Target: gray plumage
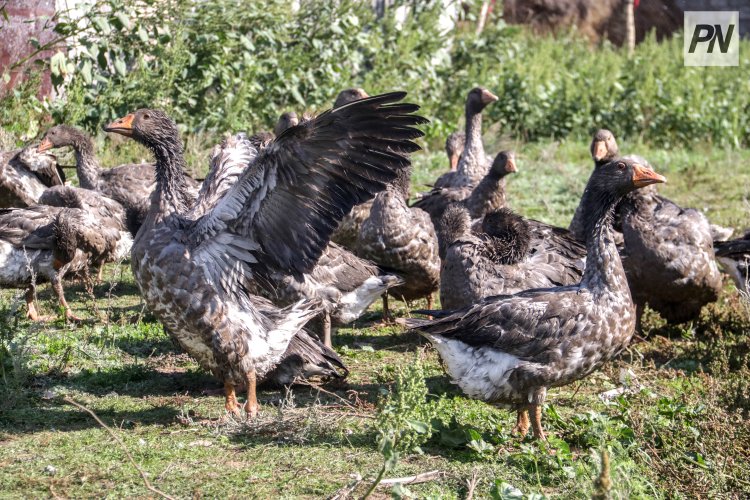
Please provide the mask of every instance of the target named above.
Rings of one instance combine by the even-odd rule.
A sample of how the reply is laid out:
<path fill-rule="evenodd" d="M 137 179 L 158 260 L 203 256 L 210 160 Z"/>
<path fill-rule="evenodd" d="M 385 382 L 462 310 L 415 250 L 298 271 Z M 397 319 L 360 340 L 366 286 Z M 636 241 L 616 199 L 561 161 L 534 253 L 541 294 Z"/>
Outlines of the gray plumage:
<path fill-rule="evenodd" d="M 441 269 L 440 295 L 443 308 L 454 309 L 468 306 L 486 297 L 496 295 L 513 294 L 527 289 L 569 285 L 579 283 L 583 271 L 585 248 L 535 221 L 525 219 L 507 209 L 501 209 L 487 214 L 482 221 L 482 229 L 477 233 L 472 232 L 469 212 L 462 205 L 452 205 L 445 213 L 442 221 L 444 234 L 447 246 Z"/>
<path fill-rule="evenodd" d="M 671 324 L 678 324 L 698 318 L 703 306 L 717 300 L 721 287 L 721 277 L 716 264 L 710 226 L 705 216 L 694 209 L 684 209 L 673 202 L 660 196 L 653 190 L 645 190 L 626 195 L 619 208 L 622 218 L 625 257 L 623 261 L 635 303 L 639 306 L 639 318 L 646 303 Z"/>
<path fill-rule="evenodd" d="M 146 215 L 150 202 L 150 197 L 156 185 L 153 164 L 128 164 L 106 169 L 101 168 L 95 155 L 93 141 L 86 133 L 74 127 L 63 125 L 59 125 L 48 129 L 39 148 L 44 151 L 51 148 L 72 147 L 76 157 L 76 169 L 80 187 L 99 192 L 121 204 L 127 212 L 128 228 L 134 236 L 140 227 Z M 194 199 L 199 188 L 199 184 L 185 174 L 190 191 Z"/>
<path fill-rule="evenodd" d="M 611 162 L 592 173 L 584 197 L 588 257 L 583 278 L 578 285 L 524 291 L 517 294 L 490 297 L 468 307 L 453 311 L 429 311 L 440 317 L 432 321 L 406 321 L 432 342 L 440 354 L 448 373 L 467 395 L 496 404 L 511 405 L 518 409 L 518 431 L 524 435 L 529 429 L 529 411 L 532 411 L 534 436 L 544 438 L 541 422 L 541 408 L 548 388 L 565 385 L 580 379 L 620 352 L 631 340 L 635 327 L 635 309 L 616 247 L 611 236 L 612 213 L 617 200 L 633 188 L 665 180 L 629 159 Z"/>
<path fill-rule="evenodd" d="M 132 254 L 133 275 L 147 304 L 172 337 L 205 368 L 224 381 L 227 411 L 239 411 L 234 387 L 245 384 L 249 389 L 245 410 L 253 417 L 258 411 L 255 386 L 276 367 L 294 335 L 320 310 L 320 303 L 303 300 L 283 310 L 259 308 L 257 297 L 250 293 L 258 275 L 277 271 L 299 276 L 311 271 L 320 258 L 338 221 L 356 204 L 369 199 L 395 177 L 397 171 L 410 165 L 407 155 L 419 148 L 411 140 L 422 135 L 414 126 L 425 121 L 413 114 L 419 107 L 399 102 L 405 93 L 392 93 L 365 99 L 325 113 L 288 130 L 257 154 L 232 187 L 208 210 L 192 215 L 185 180 L 182 147 L 175 124 L 160 111 L 140 110 L 110 124 L 105 130 L 132 137 L 150 148 L 156 159 L 157 188 L 146 221 L 137 235 Z"/>
<path fill-rule="evenodd" d="M 418 209 L 409 207 L 407 201 L 409 194 L 409 181 L 410 171 L 402 170 L 394 181 L 375 197 L 370 215 L 362 224 L 359 235 L 359 246 L 360 254 L 401 277 L 404 281 L 402 285 L 392 288 L 388 293 L 407 301 L 430 296 L 439 287 L 440 261 L 437 246 L 437 237 L 429 215 Z"/>
<path fill-rule="evenodd" d="M 487 172 L 492 161 L 485 153 L 482 137 L 482 112 L 485 107 L 498 99 L 493 93 L 482 87 L 475 87 L 468 93 L 465 108 L 465 145 L 458 161 L 456 170 L 441 175 L 434 184 L 435 188 L 452 187 L 475 186 Z"/>
<path fill-rule="evenodd" d="M 450 134 L 446 139 L 445 149 L 449 162 L 449 171 L 453 171 L 457 170 L 458 162 L 465 147 L 466 135 L 464 131 L 457 131 Z"/>
<path fill-rule="evenodd" d="M 75 319 L 64 297 L 62 281 L 67 274 L 79 274 L 88 277 L 88 269 L 120 259 L 129 248 L 130 237 L 126 232 L 123 240 L 123 234 L 115 228 L 111 222 L 95 216 L 91 208 L 85 205 L 78 208 L 64 208 L 40 205 L 23 209 L 0 209 L 0 286 L 27 288 L 26 298 L 29 318 L 37 320 L 38 316 L 33 301 L 35 284 L 50 281 L 68 319 Z"/>
<path fill-rule="evenodd" d="M 38 153 L 35 146 L 29 146 L 22 149 L 12 151 L 0 152 L 0 208 L 27 207 L 35 205 L 46 188 L 64 184 L 65 179 L 64 174 L 58 166 L 54 156 L 44 153 Z"/>
<path fill-rule="evenodd" d="M 749 289 L 748 284 L 750 277 L 750 232 L 746 232 L 744 236 L 738 239 L 727 241 L 714 242 L 714 249 L 717 261 L 721 264 L 723 268 L 730 276 L 739 290 L 747 294 Z"/>

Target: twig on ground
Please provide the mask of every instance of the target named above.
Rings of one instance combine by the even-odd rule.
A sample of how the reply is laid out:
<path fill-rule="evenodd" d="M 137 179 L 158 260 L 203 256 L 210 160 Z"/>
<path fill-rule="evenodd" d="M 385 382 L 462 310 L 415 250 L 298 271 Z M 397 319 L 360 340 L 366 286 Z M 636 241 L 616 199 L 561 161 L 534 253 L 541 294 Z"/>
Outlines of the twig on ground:
<path fill-rule="evenodd" d="M 474 495 L 475 490 L 478 480 L 478 474 L 475 468 L 472 473 L 471 479 L 467 480 L 467 489 L 466 500 L 472 500 Z"/>
<path fill-rule="evenodd" d="M 176 500 L 175 498 L 167 494 L 156 488 L 151 484 L 142 468 L 137 464 L 124 443 L 118 435 L 109 427 L 90 409 L 78 403 L 67 397 L 63 397 L 63 401 L 76 407 L 81 410 L 86 412 L 103 428 L 107 431 L 110 435 L 120 446 L 131 463 L 139 473 L 147 489 L 152 492 L 168 500 Z"/>
<path fill-rule="evenodd" d="M 354 481 L 336 491 L 328 500 L 345 500 L 350 497 L 350 496 L 362 482 L 363 480 L 358 474 Z"/>
<path fill-rule="evenodd" d="M 399 484 L 417 484 L 432 481 L 440 478 L 444 476 L 444 472 L 439 470 L 435 470 L 426 472 L 407 477 L 384 479 L 380 480 L 377 487 Z"/>
<path fill-rule="evenodd" d="M 336 398 L 343 402 L 345 406 L 351 409 L 357 411 L 361 409 L 353 405 L 349 401 L 337 394 L 332 392 L 325 389 L 320 385 L 310 381 L 304 381 L 304 383 L 300 381 L 300 385 L 307 385 L 319 391 Z"/>

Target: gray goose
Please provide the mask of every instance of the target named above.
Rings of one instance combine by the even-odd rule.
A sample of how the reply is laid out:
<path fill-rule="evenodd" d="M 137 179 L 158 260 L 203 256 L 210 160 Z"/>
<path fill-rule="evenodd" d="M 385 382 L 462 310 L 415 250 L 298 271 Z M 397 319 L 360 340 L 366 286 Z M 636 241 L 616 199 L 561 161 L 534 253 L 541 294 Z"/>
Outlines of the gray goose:
<path fill-rule="evenodd" d="M 53 148 L 72 147 L 76 156 L 76 169 L 80 187 L 99 192 L 121 204 L 127 212 L 128 229 L 135 236 L 143 221 L 149 206 L 149 198 L 156 185 L 153 164 L 128 164 L 102 170 L 94 153 L 93 141 L 85 132 L 67 125 L 59 125 L 49 129 L 45 134 L 37 151 L 42 152 Z M 186 182 L 193 197 L 198 192 L 199 184 L 186 175 Z"/>
<path fill-rule="evenodd" d="M 613 133 L 606 129 L 598 129 L 594 135 L 590 147 L 590 152 L 593 160 L 595 169 L 606 164 L 610 161 L 619 156 L 619 149 Z M 582 204 L 580 202 L 569 225 L 569 229 L 575 238 L 585 242 L 583 223 L 584 216 Z"/>
<path fill-rule="evenodd" d="M 438 226 L 444 210 L 452 203 L 461 201 L 469 197 L 473 189 L 487 173 L 492 161 L 485 153 L 482 138 L 482 111 L 488 104 L 497 100 L 497 96 L 482 87 L 476 87 L 469 92 L 466 103 L 466 142 L 455 171 L 450 171 L 440 176 L 435 183 L 433 189 L 419 198 L 412 206 L 426 211 L 431 217 L 434 225 Z"/>
<path fill-rule="evenodd" d="M 510 151 L 501 151 L 495 158 L 489 171 L 472 191 L 470 195 L 463 202 L 469 211 L 470 216 L 474 219 L 482 218 L 487 213 L 507 207 L 506 186 L 505 176 L 517 172 L 517 169 L 514 152 Z"/>
<path fill-rule="evenodd" d="M 243 133 L 227 137 L 218 145 L 212 151 L 207 175 L 202 184 L 196 203 L 190 212 L 194 218 L 208 213 L 228 192 L 237 182 L 261 149 L 266 147 L 274 136 L 266 137 L 258 134 L 248 137 Z M 288 386 L 296 382 L 316 377 L 327 379 L 339 379 L 348 376 L 348 371 L 339 356 L 331 349 L 314 338 L 304 329 L 300 329 L 292 338 L 276 367 L 261 381 L 265 386 L 278 387 Z M 268 314 L 274 315 L 278 307 L 264 297 L 254 296 L 254 303 L 258 308 L 269 311 Z M 256 290 L 250 284 L 248 290 Z"/>
<path fill-rule="evenodd" d="M 296 113 L 292 111 L 288 111 L 281 114 L 274 128 L 274 136 L 278 136 L 282 134 L 285 130 L 291 127 L 299 124 L 299 119 Z"/>
<path fill-rule="evenodd" d="M 570 241 L 550 235 L 543 237 L 538 233 L 541 226 L 534 227 L 536 221 L 525 219 L 506 208 L 491 212 L 484 217 L 479 232 L 472 231 L 469 213 L 465 207 L 456 204 L 450 206 L 443 215 L 441 231 L 447 245 L 440 272 L 440 292 L 441 304 L 444 309 L 456 309 L 469 306 L 486 297 L 516 293 L 527 289 L 571 285 L 579 282 L 582 277 L 585 248 L 573 243 L 571 248 L 565 248 L 564 243 L 571 245 Z M 573 250 L 570 256 L 566 250 Z"/>
<path fill-rule="evenodd" d="M 428 311 L 440 318 L 433 320 L 408 320 L 404 321 L 427 338 L 438 351 L 451 378 L 468 396 L 499 405 L 512 405 L 518 412 L 516 431 L 525 436 L 531 425 L 535 438 L 545 439 L 541 421 L 541 410 L 548 388 L 563 386 L 581 379 L 615 356 L 629 344 L 635 329 L 635 310 L 617 249 L 612 238 L 612 216 L 615 205 L 622 196 L 637 188 L 664 181 L 663 177 L 629 159 L 618 159 L 593 171 L 584 195 L 587 260 L 583 279 L 576 285 L 523 291 L 516 294 L 491 297 L 465 308 L 452 311 Z"/>
<path fill-rule="evenodd" d="M 327 112 L 285 132 L 252 160 L 237 181 L 208 211 L 192 212 L 184 171 L 184 160 L 176 126 L 163 112 L 143 109 L 110 123 L 104 130 L 128 136 L 147 146 L 155 156 L 157 186 L 148 215 L 134 242 L 131 260 L 134 276 L 146 303 L 174 339 L 207 370 L 224 382 L 226 410 L 239 412 L 235 387 L 247 386 L 246 412 L 252 417 L 258 413 L 256 387 L 277 365 L 292 338 L 322 308 L 318 302 L 303 300 L 285 309 L 260 308 L 258 298 L 250 292 L 258 275 L 276 271 L 300 275 L 310 271 L 318 261 L 338 221 L 355 205 L 373 196 L 395 177 L 397 171 L 410 165 L 407 154 L 420 149 L 411 140 L 422 135 L 414 126 L 425 121 L 413 114 L 419 107 L 399 102 L 406 93 L 391 93 L 362 100 Z"/>
<path fill-rule="evenodd" d="M 48 187 L 65 184 L 65 177 L 63 171 L 58 166 L 55 157 L 49 154 L 38 153 L 35 146 L 29 146 L 19 150 L 0 152 L 0 208 L 27 207 L 35 205 L 44 191 Z"/>
<path fill-rule="evenodd" d="M 319 260 L 311 271 L 300 276 L 277 270 L 265 274 L 259 273 L 257 292 L 280 306 L 288 306 L 303 299 L 318 300 L 322 303 L 323 307 L 319 320 L 314 323 L 326 348 L 332 348 L 332 337 L 334 330 L 359 318 L 373 302 L 390 288 L 403 282 L 399 277 L 384 272 L 376 265 L 331 242 L 324 249 Z M 227 165 L 239 165 L 236 161 L 226 161 L 224 166 L 219 169 L 212 168 L 209 174 L 209 182 L 203 185 L 210 187 L 214 178 L 220 179 L 223 184 L 232 185 L 238 177 L 238 169 L 228 173 Z M 244 150 L 246 156 L 255 156 L 250 148 L 251 144 L 238 141 L 233 150 L 235 155 Z M 206 203 L 203 195 L 198 203 Z M 287 128 L 280 129 L 280 133 L 286 132 Z M 241 167 L 247 166 L 247 161 Z M 268 144 L 264 143 L 261 149 Z"/>
<path fill-rule="evenodd" d="M 464 131 L 457 131 L 450 134 L 446 139 L 445 148 L 449 161 L 449 171 L 456 171 L 460 157 L 465 147 L 466 135 Z"/>
<path fill-rule="evenodd" d="M 0 286 L 26 288 L 26 301 L 28 308 L 28 317 L 33 320 L 41 320 L 34 305 L 35 288 L 38 283 L 50 281 L 67 318 L 76 321 L 80 320 L 71 312 L 64 295 L 62 281 L 65 276 L 71 274 L 81 274 L 87 278 L 89 267 L 101 267 L 104 263 L 120 260 L 130 248 L 130 237 L 128 233 L 116 230 L 114 222 L 95 216 L 98 207 L 83 203 L 77 208 L 64 208 L 40 205 L 35 207 L 12 209 L 0 209 Z"/>
<path fill-rule="evenodd" d="M 746 232 L 742 238 L 728 241 L 714 241 L 714 249 L 717 261 L 721 264 L 723 269 L 728 273 L 734 282 L 738 290 L 746 294 L 748 293 L 748 283 L 750 279 L 750 232 Z"/>
<path fill-rule="evenodd" d="M 625 196 L 616 209 L 616 219 L 622 229 L 622 251 L 623 265 L 629 280 L 632 295 L 637 307 L 638 326 L 646 303 L 671 324 L 679 324 L 698 318 L 704 305 L 717 300 L 721 287 L 721 279 L 715 260 L 713 249 L 713 232 L 710 224 L 704 215 L 693 209 L 685 209 L 670 200 L 659 195 L 654 186 L 646 189 L 635 191 Z M 603 128 L 595 135 L 591 149 L 596 168 L 600 168 L 601 162 L 620 153 L 613 133 Z M 644 158 L 633 155 L 629 157 L 648 167 L 652 168 Z"/>
<path fill-rule="evenodd" d="M 429 216 L 423 211 L 408 206 L 410 179 L 410 169 L 400 170 L 397 178 L 375 197 L 369 217 L 362 224 L 359 235 L 359 249 L 361 255 L 402 278 L 404 283 L 392 288 L 383 295 L 383 308 L 386 321 L 390 320 L 387 295 L 389 294 L 406 301 L 427 297 L 428 308 L 432 308 L 432 294 L 438 289 L 440 272 L 440 260 L 436 233 Z"/>
<path fill-rule="evenodd" d="M 704 215 L 693 209 L 685 209 L 657 194 L 655 190 L 635 192 L 625 197 L 620 205 L 624 243 L 624 265 L 629 280 L 634 301 L 638 307 L 639 322 L 646 303 L 671 324 L 678 324 L 693 320 L 699 316 L 703 306 L 717 300 L 721 287 L 721 277 L 716 264 L 710 224 Z"/>

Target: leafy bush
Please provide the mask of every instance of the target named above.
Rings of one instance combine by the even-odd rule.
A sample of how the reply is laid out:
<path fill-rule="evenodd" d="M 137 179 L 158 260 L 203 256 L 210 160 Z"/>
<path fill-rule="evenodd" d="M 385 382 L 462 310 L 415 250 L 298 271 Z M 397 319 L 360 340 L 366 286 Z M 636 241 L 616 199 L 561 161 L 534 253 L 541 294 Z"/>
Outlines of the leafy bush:
<path fill-rule="evenodd" d="M 442 2 L 398 2 L 378 20 L 366 1 L 300 2 L 299 10 L 290 9 L 288 1 L 236 2 L 228 0 L 100 0 L 84 14 L 60 13 L 56 31 L 74 50 L 54 55 L 49 62 L 55 84 L 65 88 L 65 97 L 46 104 L 56 121 L 73 122 L 93 130 L 114 117 L 142 106 L 165 107 L 185 129 L 217 131 L 269 128 L 282 110 L 325 109 L 340 88 L 362 86 L 372 93 L 396 89 L 407 89 L 432 122 L 427 128 L 427 142 L 438 148 L 447 133 L 461 124 L 465 94 L 479 83 L 495 91 L 501 99 L 487 109 L 488 121 L 497 124 L 498 130 L 528 140 L 588 135 L 596 128 L 607 125 L 624 138 L 672 148 L 700 141 L 737 147 L 750 144 L 750 82 L 742 72 L 749 63 L 750 43 L 742 41 L 740 68 L 683 67 L 681 37 L 658 44 L 652 37 L 638 46 L 633 57 L 607 43 L 594 48 L 573 33 L 555 39 L 530 35 L 523 28 L 507 26 L 497 18 L 480 34 L 460 27 L 449 34 L 442 32 L 438 21 L 443 9 Z M 398 17 L 399 5 L 410 5 L 409 15 Z M 29 125 L 16 123 L 13 127 L 28 130 Z M 19 112 L 14 119 L 24 121 Z"/>

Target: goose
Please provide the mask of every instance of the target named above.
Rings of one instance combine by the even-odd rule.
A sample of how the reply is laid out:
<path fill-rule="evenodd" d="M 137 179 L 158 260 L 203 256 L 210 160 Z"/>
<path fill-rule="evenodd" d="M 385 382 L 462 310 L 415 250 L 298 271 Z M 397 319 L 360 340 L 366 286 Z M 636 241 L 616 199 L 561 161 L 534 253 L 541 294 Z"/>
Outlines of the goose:
<path fill-rule="evenodd" d="M 45 189 L 52 186 L 65 184 L 65 177 L 63 171 L 57 164 L 55 157 L 49 154 L 38 153 L 36 146 L 28 146 L 19 150 L 0 152 L 0 208 L 27 207 L 35 205 Z"/>
<path fill-rule="evenodd" d="M 619 156 L 619 149 L 613 133 L 606 129 L 600 129 L 595 132 L 590 145 L 590 151 L 594 164 L 595 169 L 610 162 L 610 161 Z M 585 235 L 583 225 L 583 221 L 584 217 L 582 204 L 580 202 L 576 209 L 572 220 L 568 228 L 575 238 L 585 242 Z M 619 228 L 619 223 L 615 225 Z"/>
<path fill-rule="evenodd" d="M 624 243 L 623 260 L 634 300 L 638 308 L 638 325 L 646 303 L 671 324 L 678 324 L 697 319 L 704 305 L 716 301 L 721 290 L 721 278 L 716 262 L 710 225 L 706 217 L 697 210 L 681 207 L 670 200 L 661 196 L 654 190 L 643 190 L 643 192 L 634 192 L 624 197 L 619 208 L 622 220 L 622 231 Z"/>
<path fill-rule="evenodd" d="M 296 113 L 292 111 L 288 111 L 281 114 L 274 128 L 274 135 L 277 136 L 281 135 L 285 130 L 293 126 L 295 126 L 299 123 L 299 119 Z"/>
<path fill-rule="evenodd" d="M 482 110 L 490 103 L 499 98 L 483 87 L 476 87 L 469 92 L 466 103 L 466 117 L 465 146 L 461 154 L 455 171 L 450 171 L 440 176 L 435 182 L 432 190 L 422 195 L 413 205 L 429 213 L 435 225 L 439 226 L 441 216 L 446 207 L 452 203 L 461 201 L 469 197 L 472 191 L 487 173 L 490 168 L 492 161 L 485 153 L 482 138 Z"/>
<path fill-rule="evenodd" d="M 498 100 L 497 96 L 483 87 L 475 87 L 468 93 L 465 108 L 465 146 L 460 155 L 455 171 L 448 172 L 440 176 L 433 186 L 437 188 L 452 187 L 475 186 L 487 172 L 492 161 L 485 153 L 482 137 L 482 112 L 487 105 Z"/>
<path fill-rule="evenodd" d="M 506 184 L 505 177 L 510 174 L 518 172 L 515 159 L 515 153 L 511 151 L 501 151 L 495 158 L 489 171 L 472 191 L 470 195 L 463 202 L 469 211 L 470 216 L 474 219 L 479 219 L 489 212 L 501 209 L 507 207 L 507 199 L 505 185 Z"/>
<path fill-rule="evenodd" d="M 585 249 L 576 242 L 567 241 L 556 234 L 542 236 L 538 234 L 541 226 L 533 227 L 538 222 L 521 217 L 506 207 L 486 214 L 478 231 L 473 231 L 469 211 L 461 204 L 453 204 L 443 214 L 441 233 L 447 245 L 440 272 L 440 296 L 442 308 L 456 309 L 468 306 L 486 297 L 516 293 L 528 289 L 577 284 L 582 277 Z M 570 248 L 563 246 L 563 242 L 569 244 Z"/>
<path fill-rule="evenodd" d="M 456 171 L 460 157 L 465 147 L 466 135 L 464 131 L 455 131 L 446 138 L 445 148 L 449 161 L 450 166 L 449 171 Z"/>
<path fill-rule="evenodd" d="M 339 220 L 355 205 L 372 197 L 394 178 L 398 170 L 409 166 L 408 154 L 419 149 L 411 140 L 423 135 L 415 126 L 425 121 L 413 114 L 419 107 L 401 102 L 406 93 L 396 92 L 360 100 L 322 114 L 284 132 L 250 161 L 234 185 L 212 205 L 192 204 L 185 179 L 182 146 L 175 124 L 162 111 L 141 109 L 107 125 L 104 130 L 132 138 L 149 148 L 155 157 L 157 186 L 144 224 L 136 237 L 131 256 L 134 278 L 147 305 L 181 347 L 225 384 L 225 408 L 232 413 L 240 413 L 235 387 L 246 386 L 247 394 L 244 410 L 251 419 L 259 412 L 255 386 L 277 366 L 291 339 L 322 307 L 318 301 L 302 300 L 284 309 L 259 308 L 252 292 L 257 275 L 273 270 L 300 275 L 313 269 Z"/>
<path fill-rule="evenodd" d="M 323 345 L 331 349 L 334 330 L 359 318 L 371 304 L 386 291 L 403 282 L 398 276 L 382 272 L 375 264 L 359 257 L 334 243 L 329 243 L 323 250 L 320 258 L 312 270 L 299 276 L 288 272 L 273 270 L 267 273 L 259 273 L 257 293 L 282 306 L 288 306 L 302 299 L 318 299 L 323 306 L 320 321 L 316 321 Z M 202 210 L 220 198 L 237 180 L 248 164 L 247 158 L 254 157 L 257 153 L 250 142 L 241 137 L 225 141 L 219 150 L 222 154 L 214 153 L 209 172 L 198 199 Z"/>
<path fill-rule="evenodd" d="M 734 282 L 738 290 L 746 294 L 748 293 L 748 283 L 750 279 L 750 231 L 747 231 L 742 238 L 728 241 L 714 241 L 714 249 L 717 261 L 721 264 L 723 268 L 730 276 Z"/>
<path fill-rule="evenodd" d="M 360 255 L 372 261 L 403 279 L 403 284 L 389 289 L 383 296 L 383 313 L 386 321 L 390 320 L 388 301 L 388 293 L 405 301 L 427 297 L 428 308 L 432 308 L 432 294 L 438 289 L 440 272 L 440 261 L 437 238 L 434 228 L 429 216 L 421 210 L 409 207 L 408 203 L 411 169 L 404 169 L 398 172 L 397 178 L 375 197 L 369 217 L 362 224 L 359 235 L 359 245 Z"/>
<path fill-rule="evenodd" d="M 39 153 L 55 148 L 72 147 L 76 156 L 76 169 L 80 187 L 99 192 L 121 204 L 126 209 L 129 230 L 135 236 L 146 214 L 149 204 L 149 198 L 156 185 L 153 164 L 129 164 L 107 169 L 101 168 L 94 153 L 93 140 L 84 132 L 74 127 L 66 125 L 58 125 L 47 130 L 37 150 Z M 198 183 L 186 175 L 186 182 L 194 198 L 199 188 Z"/>
<path fill-rule="evenodd" d="M 569 384 L 584 377 L 615 356 L 628 345 L 635 331 L 635 310 L 618 252 L 612 238 L 612 218 L 614 207 L 621 197 L 635 189 L 665 181 L 663 177 L 630 159 L 617 159 L 593 171 L 589 179 L 584 198 L 587 259 L 584 275 L 578 285 L 527 290 L 516 294 L 490 297 L 462 309 L 445 311 L 422 311 L 439 317 L 434 320 L 408 319 L 404 322 L 426 337 L 438 352 L 450 377 L 468 396 L 497 405 L 510 405 L 517 410 L 516 432 L 524 436 L 532 426 L 535 439 L 546 439 L 541 422 L 541 410 L 548 389 Z"/>
<path fill-rule="evenodd" d="M 721 278 L 715 260 L 711 225 L 704 215 L 696 210 L 683 208 L 657 193 L 656 186 L 635 191 L 624 197 L 616 209 L 616 221 L 621 228 L 623 265 L 630 284 L 632 296 L 637 308 L 637 319 L 639 330 L 643 313 L 646 303 L 671 324 L 679 324 L 698 318 L 704 305 L 717 300 L 721 287 Z M 602 162 L 620 153 L 613 132 L 602 128 L 596 133 L 592 142 L 591 151 L 596 168 L 600 168 Z M 648 161 L 637 155 L 628 155 L 647 168 L 653 169 Z"/>
<path fill-rule="evenodd" d="M 130 235 L 117 230 L 111 222 L 92 215 L 95 209 L 85 203 L 77 208 L 64 208 L 41 205 L 27 208 L 0 209 L 0 286 L 26 288 L 27 317 L 34 321 L 41 320 L 34 305 L 36 284 L 46 281 L 50 282 L 68 320 L 81 321 L 72 312 L 64 296 L 62 281 L 65 276 L 71 274 L 81 274 L 88 278 L 88 267 L 101 267 L 104 263 L 120 260 L 129 249 Z"/>

